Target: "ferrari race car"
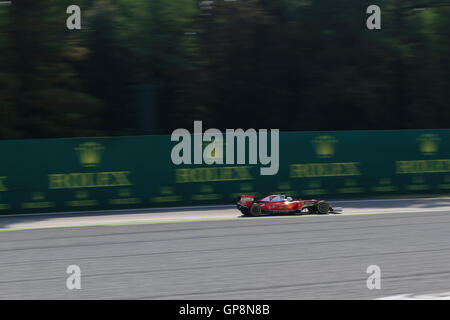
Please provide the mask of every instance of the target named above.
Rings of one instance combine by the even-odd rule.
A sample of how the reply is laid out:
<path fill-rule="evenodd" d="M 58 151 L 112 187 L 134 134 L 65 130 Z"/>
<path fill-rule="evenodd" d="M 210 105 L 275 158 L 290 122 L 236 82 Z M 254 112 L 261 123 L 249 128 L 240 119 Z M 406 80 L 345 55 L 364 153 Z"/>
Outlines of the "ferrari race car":
<path fill-rule="evenodd" d="M 294 199 L 290 197 L 286 197 L 283 193 L 279 195 L 270 195 L 256 201 L 253 195 L 244 195 L 240 197 L 236 207 L 246 216 L 259 216 L 263 214 L 299 214 L 303 213 L 310 214 L 319 214 L 338 213 L 342 212 L 342 208 L 330 206 L 325 200 L 310 200 Z"/>

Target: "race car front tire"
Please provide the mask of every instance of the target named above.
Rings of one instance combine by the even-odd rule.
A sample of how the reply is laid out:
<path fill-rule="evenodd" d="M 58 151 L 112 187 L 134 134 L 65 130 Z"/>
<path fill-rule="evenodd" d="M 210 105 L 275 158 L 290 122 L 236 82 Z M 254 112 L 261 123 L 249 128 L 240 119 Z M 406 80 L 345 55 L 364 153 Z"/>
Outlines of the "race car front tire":
<path fill-rule="evenodd" d="M 261 211 L 262 211 L 260 206 L 258 204 L 254 203 L 250 206 L 249 211 L 250 215 L 254 217 L 259 216 L 261 215 Z"/>
<path fill-rule="evenodd" d="M 320 214 L 327 214 L 329 211 L 329 204 L 325 201 L 321 200 L 323 201 L 319 201 L 317 205 L 317 212 Z"/>

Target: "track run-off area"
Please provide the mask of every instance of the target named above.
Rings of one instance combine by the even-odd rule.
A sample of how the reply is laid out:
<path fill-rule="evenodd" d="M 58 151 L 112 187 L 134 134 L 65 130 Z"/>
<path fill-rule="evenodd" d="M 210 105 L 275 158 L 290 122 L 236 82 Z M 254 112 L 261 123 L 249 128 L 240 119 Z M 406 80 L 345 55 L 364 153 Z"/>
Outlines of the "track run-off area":
<path fill-rule="evenodd" d="M 297 216 L 242 217 L 238 210 L 229 206 L 202 208 L 153 209 L 106 212 L 40 214 L 0 216 L 0 299 L 375 299 L 387 297 L 435 297 L 450 290 L 450 198 L 420 199 L 361 200 L 355 201 L 329 201 L 333 205 L 344 207 L 344 213 L 335 215 Z M 67 267 L 76 264 L 81 270 L 81 290 L 70 290 L 66 288 Z M 367 286 L 367 267 L 377 265 L 381 272 L 381 288 L 369 290 Z"/>

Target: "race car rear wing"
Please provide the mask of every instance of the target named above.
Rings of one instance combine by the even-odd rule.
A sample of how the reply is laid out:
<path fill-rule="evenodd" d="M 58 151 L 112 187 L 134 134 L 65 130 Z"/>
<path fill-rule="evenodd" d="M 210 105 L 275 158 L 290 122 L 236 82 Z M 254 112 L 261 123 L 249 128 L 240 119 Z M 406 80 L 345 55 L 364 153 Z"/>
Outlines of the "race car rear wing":
<path fill-rule="evenodd" d="M 254 200 L 254 196 L 252 195 L 242 195 L 239 200 L 240 204 L 243 206 L 249 206 Z"/>

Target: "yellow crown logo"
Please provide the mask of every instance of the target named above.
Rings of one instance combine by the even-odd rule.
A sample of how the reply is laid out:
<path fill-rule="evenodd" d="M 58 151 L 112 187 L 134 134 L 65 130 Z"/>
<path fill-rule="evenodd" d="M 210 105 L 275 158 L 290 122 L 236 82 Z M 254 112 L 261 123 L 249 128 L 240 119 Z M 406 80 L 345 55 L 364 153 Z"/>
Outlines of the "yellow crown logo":
<path fill-rule="evenodd" d="M 88 142 L 80 144 L 77 148 L 74 149 L 77 151 L 79 158 L 81 164 L 85 167 L 93 167 L 98 166 L 101 160 L 101 152 L 104 148 L 98 143 L 94 142 Z"/>
<path fill-rule="evenodd" d="M 438 150 L 439 137 L 437 135 L 433 134 L 423 134 L 417 139 L 419 143 L 419 148 L 422 153 L 426 155 L 430 155 L 435 154 Z"/>
<path fill-rule="evenodd" d="M 217 148 L 212 151 L 211 154 L 204 154 L 204 160 L 214 161 L 215 160 L 219 159 L 223 159 L 223 154 L 224 142 L 222 138 L 221 138 L 212 141 L 216 144 Z M 210 141 L 205 141 L 202 143 L 203 149 L 211 143 L 213 143 Z"/>
<path fill-rule="evenodd" d="M 316 137 L 313 141 L 314 146 L 315 144 L 315 150 L 317 155 L 322 158 L 329 158 L 333 156 L 335 152 L 335 146 L 338 141 L 337 140 L 337 139 L 331 136 L 318 136 L 320 137 Z"/>

